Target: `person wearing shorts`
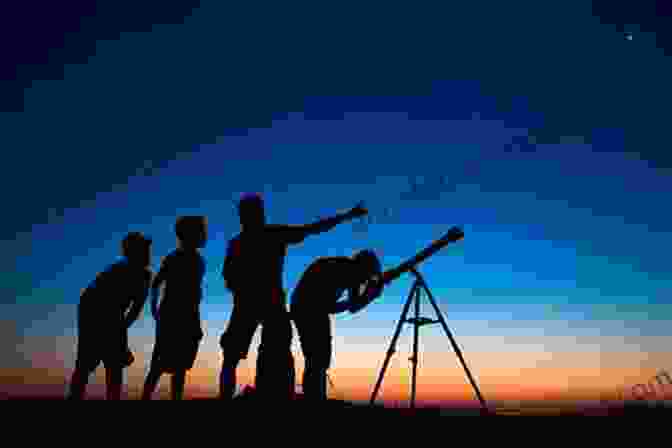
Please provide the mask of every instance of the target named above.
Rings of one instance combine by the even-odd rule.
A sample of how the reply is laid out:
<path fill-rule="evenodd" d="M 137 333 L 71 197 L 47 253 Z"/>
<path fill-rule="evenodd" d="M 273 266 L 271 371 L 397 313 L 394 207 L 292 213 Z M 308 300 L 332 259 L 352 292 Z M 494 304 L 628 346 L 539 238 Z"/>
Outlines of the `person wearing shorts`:
<path fill-rule="evenodd" d="M 105 366 L 106 376 L 106 399 L 111 400 L 120 400 L 124 369 L 133 363 L 134 357 L 128 346 L 128 329 L 138 318 L 145 304 L 149 289 L 152 273 L 149 267 L 151 258 L 151 241 L 138 232 L 130 232 L 122 242 L 122 259 L 112 264 L 97 275 L 95 280 L 82 291 L 77 311 L 77 327 L 78 333 L 75 368 L 71 380 L 71 387 L 67 398 L 71 400 L 83 400 L 90 376 L 101 363 Z"/>
<path fill-rule="evenodd" d="M 347 212 L 306 225 L 293 226 L 267 224 L 263 199 L 259 194 L 243 195 L 237 206 L 242 231 L 229 241 L 222 273 L 226 288 L 233 293 L 233 311 L 227 327 L 220 339 L 223 356 L 220 378 L 220 398 L 227 401 L 234 397 L 236 382 L 236 370 L 240 360 L 246 358 L 252 338 L 258 326 L 262 326 L 262 339 L 257 360 L 256 384 L 261 395 L 283 399 L 293 396 L 293 357 L 291 353 L 292 328 L 286 305 L 286 296 L 282 281 L 285 257 L 289 246 L 301 244 L 306 237 L 328 231 L 339 224 L 364 215 L 368 212 L 359 205 Z"/>
<path fill-rule="evenodd" d="M 188 216 L 177 219 L 175 230 L 178 241 L 178 248 L 172 252 L 163 260 L 161 268 L 152 285 L 152 314 L 156 321 L 156 339 L 149 370 L 144 386 L 142 399 L 149 401 L 163 373 L 172 374 L 172 400 L 181 400 L 183 396 L 187 372 L 193 367 L 203 335 L 201 326 L 200 307 L 202 299 L 202 282 L 206 267 L 205 262 L 198 250 L 205 246 L 207 239 L 207 223 L 204 216 Z M 160 308 L 158 308 L 158 294 L 160 286 L 165 282 L 165 289 Z"/>

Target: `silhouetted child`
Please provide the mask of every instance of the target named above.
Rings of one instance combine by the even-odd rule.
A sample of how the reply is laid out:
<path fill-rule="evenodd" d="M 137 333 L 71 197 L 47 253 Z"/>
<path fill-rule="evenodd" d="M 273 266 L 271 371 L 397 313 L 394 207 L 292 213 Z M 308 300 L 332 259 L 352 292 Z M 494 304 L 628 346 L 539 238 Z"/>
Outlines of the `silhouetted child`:
<path fill-rule="evenodd" d="M 205 262 L 198 250 L 206 245 L 207 237 L 207 222 L 205 217 L 197 216 L 188 216 L 177 219 L 175 230 L 179 246 L 163 260 L 161 268 L 152 285 L 152 314 L 156 320 L 156 339 L 149 371 L 145 382 L 142 399 L 150 400 L 162 374 L 167 373 L 172 374 L 172 400 L 181 400 L 183 396 L 186 374 L 193 366 L 203 334 L 201 326 L 200 305 L 202 298 L 202 282 L 205 272 Z M 165 281 L 165 287 L 159 310 L 158 308 L 159 288 Z"/>
<path fill-rule="evenodd" d="M 352 257 L 320 257 L 308 267 L 299 281 L 292 294 L 290 313 L 296 326 L 305 362 L 303 385 L 304 396 L 307 400 L 320 401 L 326 400 L 327 372 L 331 363 L 332 346 L 330 314 L 337 314 L 346 311 L 353 313 L 359 312 L 379 296 L 386 285 L 434 254 L 448 243 L 458 241 L 463 238 L 462 230 L 454 226 L 443 237 L 437 240 L 411 258 L 392 269 L 382 272 L 381 264 L 372 250 L 361 250 Z M 346 290 L 349 298 L 342 301 L 338 300 Z"/>
<path fill-rule="evenodd" d="M 360 293 L 358 287 L 376 275 L 381 274 L 378 259 L 371 250 L 363 250 L 350 257 L 339 256 L 318 258 L 306 270 L 292 293 L 291 316 L 296 326 L 305 362 L 305 366 L 302 384 L 305 400 L 322 401 L 327 399 L 327 374 L 332 356 L 331 315 L 347 311 L 354 313 L 364 307 L 367 303 L 357 303 L 353 298 Z M 372 293 L 368 300 L 373 300 L 383 290 L 380 284 L 376 293 Z M 348 291 L 349 299 L 338 302 L 344 291 Z"/>
<path fill-rule="evenodd" d="M 152 274 L 149 267 L 151 258 L 151 240 L 136 231 L 127 235 L 122 242 L 122 259 L 110 265 L 102 272 L 98 274 L 96 278 L 81 294 L 77 317 L 78 329 L 77 357 L 68 398 L 72 400 L 82 400 L 90 376 L 102 361 L 106 371 L 106 396 L 108 400 L 120 400 L 123 379 L 123 369 L 131 365 L 134 360 L 132 353 L 128 347 L 128 328 L 136 321 L 142 310 L 147 298 Z"/>
<path fill-rule="evenodd" d="M 220 345 L 223 351 L 223 358 L 220 376 L 220 398 L 224 400 L 232 399 L 235 389 L 237 364 L 247 357 L 252 338 L 258 326 L 262 326 L 262 339 L 257 360 L 256 388 L 261 396 L 277 398 L 283 400 L 293 396 L 294 371 L 293 358 L 291 352 L 292 326 L 286 307 L 286 301 L 283 283 L 283 268 L 288 246 L 302 243 L 306 237 L 328 231 L 339 224 L 364 215 L 368 212 L 359 205 L 347 212 L 307 225 L 292 226 L 267 224 L 263 198 L 258 195 L 244 195 L 238 204 L 241 232 L 229 241 L 222 273 L 226 286 L 233 294 L 233 310 L 226 330 L 220 338 Z"/>

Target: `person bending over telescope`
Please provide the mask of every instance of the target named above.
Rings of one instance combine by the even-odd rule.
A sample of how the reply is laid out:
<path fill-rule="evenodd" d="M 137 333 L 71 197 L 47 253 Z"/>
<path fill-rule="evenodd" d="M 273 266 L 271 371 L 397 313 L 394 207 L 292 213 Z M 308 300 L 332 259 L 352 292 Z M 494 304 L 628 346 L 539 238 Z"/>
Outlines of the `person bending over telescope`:
<path fill-rule="evenodd" d="M 292 326 L 286 307 L 285 292 L 282 281 L 284 260 L 289 246 L 301 244 L 305 238 L 331 230 L 339 224 L 365 215 L 367 211 L 360 204 L 348 211 L 307 225 L 273 225 L 266 222 L 263 197 L 255 194 L 245 194 L 237 205 L 242 231 L 229 242 L 222 272 L 226 288 L 233 294 L 233 310 L 227 327 L 220 340 L 223 357 L 220 375 L 220 399 L 227 401 L 233 398 L 236 382 L 236 370 L 240 360 L 246 358 L 254 334 L 258 326 L 262 325 L 262 334 L 257 361 L 256 386 L 260 395 L 285 400 L 292 397 L 294 380 L 293 358 L 291 354 Z"/>
<path fill-rule="evenodd" d="M 463 239 L 463 232 L 455 226 L 445 235 L 412 258 L 393 269 L 381 273 L 381 265 L 373 250 L 361 250 L 351 257 L 321 257 L 314 261 L 305 271 L 292 294 L 290 313 L 296 327 L 305 361 L 305 368 L 302 382 L 304 397 L 312 402 L 320 402 L 327 399 L 326 389 L 327 375 L 332 355 L 332 343 L 330 315 L 344 312 L 357 313 L 381 295 L 385 286 L 429 257 L 449 243 Z M 348 299 L 340 301 L 339 298 L 347 291 Z"/>

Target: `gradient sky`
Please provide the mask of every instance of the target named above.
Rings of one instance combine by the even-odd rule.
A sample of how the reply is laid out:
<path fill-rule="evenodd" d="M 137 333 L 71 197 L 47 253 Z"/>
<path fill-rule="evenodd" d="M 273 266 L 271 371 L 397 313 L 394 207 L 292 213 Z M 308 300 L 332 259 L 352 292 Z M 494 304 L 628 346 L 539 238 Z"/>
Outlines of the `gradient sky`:
<path fill-rule="evenodd" d="M 270 223 L 308 223 L 366 201 L 372 220 L 365 230 L 348 223 L 289 250 L 284 283 L 290 292 L 305 268 L 319 255 L 349 255 L 364 247 L 376 249 L 386 269 L 395 266 L 456 225 L 464 227 L 465 238 L 420 266 L 487 400 L 591 399 L 616 396 L 624 388 L 646 381 L 661 369 L 671 369 L 672 316 L 669 254 L 672 247 L 669 212 L 670 173 L 659 107 L 669 104 L 671 65 L 652 33 L 640 32 L 629 42 L 576 1 L 551 12 L 520 1 L 527 15 L 520 19 L 511 6 L 499 23 L 478 14 L 474 5 L 438 18 L 440 11 L 406 10 L 398 7 L 349 15 L 345 6 L 328 21 L 316 9 L 303 11 L 303 22 L 286 10 L 237 23 L 214 1 L 202 1 L 182 25 L 155 25 L 152 32 L 122 34 L 118 40 L 100 41 L 87 64 L 66 65 L 63 80 L 34 82 L 25 92 L 25 111 L 0 114 L 1 146 L 12 149 L 2 182 L 12 214 L 4 232 L 2 330 L 2 388 L 5 393 L 63 393 L 74 363 L 76 306 L 80 289 L 118 255 L 119 241 L 127 231 L 140 230 L 154 238 L 153 268 L 176 245 L 172 225 L 179 214 L 202 214 L 208 216 L 210 240 L 203 252 L 208 265 L 202 311 L 206 335 L 186 390 L 193 395 L 215 395 L 220 357 L 217 342 L 231 313 L 231 298 L 218 277 L 227 241 L 239 231 L 233 200 L 243 191 L 263 191 Z M 383 297 L 360 314 L 334 319 L 333 396 L 364 400 L 371 390 L 413 278 L 406 275 L 388 287 Z M 422 328 L 418 400 L 475 400 L 465 376 L 440 326 Z M 381 399 L 407 400 L 412 327 L 406 327 L 383 385 Z M 147 309 L 129 335 L 138 360 L 128 372 L 128 389 L 137 395 L 151 355 L 154 325 Z M 240 366 L 241 381 L 252 381 L 254 354 Z M 423 195 L 408 194 L 413 177 L 424 183 Z M 297 341 L 293 347 L 300 373 L 303 361 Z M 101 392 L 102 372 L 98 372 L 92 392 Z M 338 18 L 349 18 L 351 26 L 338 25 Z"/>

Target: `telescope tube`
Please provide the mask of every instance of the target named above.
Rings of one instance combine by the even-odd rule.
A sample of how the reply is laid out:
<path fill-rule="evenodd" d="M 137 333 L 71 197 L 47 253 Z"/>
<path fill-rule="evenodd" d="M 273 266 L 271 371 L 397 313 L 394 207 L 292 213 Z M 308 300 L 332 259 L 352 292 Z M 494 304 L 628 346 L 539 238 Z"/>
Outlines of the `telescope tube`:
<path fill-rule="evenodd" d="M 366 287 L 364 292 L 350 299 L 349 309 L 351 313 L 355 313 L 367 306 L 382 294 L 384 287 L 425 260 L 450 243 L 461 240 L 464 236 L 462 230 L 457 227 L 453 227 L 442 237 L 434 241 L 427 247 L 406 261 L 395 268 L 388 270 L 381 274 L 376 274 L 365 283 Z"/>
<path fill-rule="evenodd" d="M 450 243 L 463 239 L 464 235 L 462 231 L 457 227 L 453 227 L 442 237 L 434 241 L 427 247 L 408 260 L 401 264 L 395 268 L 385 271 L 382 275 L 382 279 L 383 285 L 387 285 L 425 260 L 430 257 Z"/>

